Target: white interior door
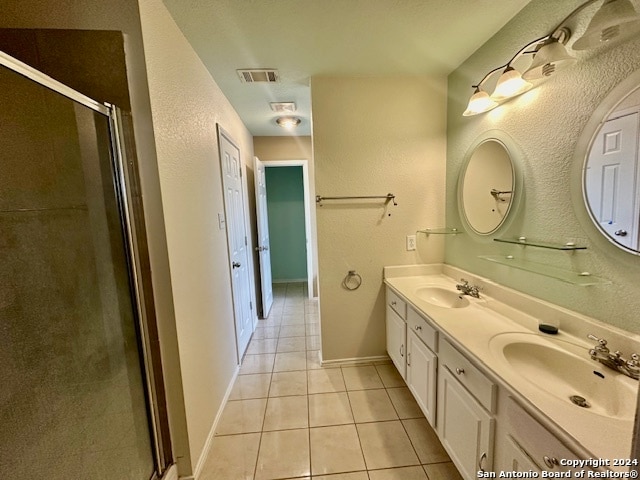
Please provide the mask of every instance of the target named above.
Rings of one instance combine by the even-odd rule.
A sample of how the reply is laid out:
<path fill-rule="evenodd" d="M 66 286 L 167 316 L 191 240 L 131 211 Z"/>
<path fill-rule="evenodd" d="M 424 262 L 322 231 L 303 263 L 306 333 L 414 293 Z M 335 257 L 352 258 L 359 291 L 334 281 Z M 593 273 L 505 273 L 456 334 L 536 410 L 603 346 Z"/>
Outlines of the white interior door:
<path fill-rule="evenodd" d="M 601 228 L 619 243 L 631 248 L 637 248 L 637 235 L 636 174 L 638 135 L 638 112 L 607 121 L 598 133 L 590 153 L 586 175 L 586 188 L 589 205 Z"/>
<path fill-rule="evenodd" d="M 259 255 L 262 305 L 262 318 L 267 318 L 273 302 L 272 277 L 271 268 L 270 247 L 268 217 L 265 166 L 257 157 L 254 157 L 255 165 L 254 170 L 255 178 L 256 200 L 256 207 L 258 238 L 258 244 L 257 248 Z"/>
<path fill-rule="evenodd" d="M 253 332 L 252 309 L 248 263 L 249 259 L 246 232 L 244 201 L 242 182 L 242 167 L 239 148 L 237 147 L 220 128 L 218 134 L 223 185 L 226 220 L 226 228 L 229 250 L 229 256 L 235 319 L 236 340 L 239 359 L 243 356 Z"/>

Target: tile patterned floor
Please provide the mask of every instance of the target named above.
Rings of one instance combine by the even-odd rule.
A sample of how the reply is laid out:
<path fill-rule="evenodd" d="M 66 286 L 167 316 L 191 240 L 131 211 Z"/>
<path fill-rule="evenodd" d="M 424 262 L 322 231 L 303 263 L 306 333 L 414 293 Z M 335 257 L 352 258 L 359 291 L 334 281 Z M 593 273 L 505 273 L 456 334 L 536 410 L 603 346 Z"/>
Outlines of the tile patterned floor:
<path fill-rule="evenodd" d="M 276 479 L 355 480 L 462 480 L 393 364 L 382 362 L 353 366 L 321 367 L 319 360 L 319 328 L 316 302 L 308 300 L 304 284 L 276 284 L 274 288 L 274 303 L 268 319 L 261 320 L 249 346 L 230 397 L 218 426 L 211 451 L 202 472 L 201 480 L 272 480 Z"/>

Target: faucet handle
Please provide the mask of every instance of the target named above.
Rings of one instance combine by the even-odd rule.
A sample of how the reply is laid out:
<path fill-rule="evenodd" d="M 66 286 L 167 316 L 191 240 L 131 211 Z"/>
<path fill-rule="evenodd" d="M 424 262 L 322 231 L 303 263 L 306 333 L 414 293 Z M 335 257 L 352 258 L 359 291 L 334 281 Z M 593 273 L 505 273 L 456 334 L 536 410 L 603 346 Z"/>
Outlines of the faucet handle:
<path fill-rule="evenodd" d="M 637 367 L 636 368 L 640 366 L 640 357 L 637 355 L 639 354 L 632 353 L 631 356 L 630 360 L 627 361 L 627 366 L 632 368 L 635 367 Z"/>
<path fill-rule="evenodd" d="M 599 338 L 592 334 L 588 334 L 587 337 L 588 338 L 595 341 L 599 343 L 600 346 L 605 347 L 606 347 L 607 343 L 608 343 L 606 339 L 602 338 Z"/>
<path fill-rule="evenodd" d="M 610 351 L 608 347 L 607 346 L 607 340 L 603 338 L 599 338 L 592 334 L 588 334 L 587 337 L 588 338 L 597 342 L 598 342 L 598 344 L 595 348 L 595 350 L 604 354 L 608 354 Z"/>

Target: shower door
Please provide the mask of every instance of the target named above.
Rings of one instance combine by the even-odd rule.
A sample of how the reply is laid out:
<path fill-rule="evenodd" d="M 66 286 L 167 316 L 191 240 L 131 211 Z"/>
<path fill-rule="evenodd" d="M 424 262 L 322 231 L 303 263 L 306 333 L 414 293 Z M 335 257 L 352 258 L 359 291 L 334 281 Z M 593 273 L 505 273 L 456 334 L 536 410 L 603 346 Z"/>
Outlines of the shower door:
<path fill-rule="evenodd" d="M 0 478 L 36 479 L 145 480 L 157 477 L 165 467 L 169 452 L 160 448 L 154 380 L 145 344 L 146 329 L 139 300 L 132 232 L 118 143 L 112 135 L 119 125 L 111 110 L 45 77 L 41 85 L 38 73 L 0 52 L 0 199 L 0 431 Z"/>

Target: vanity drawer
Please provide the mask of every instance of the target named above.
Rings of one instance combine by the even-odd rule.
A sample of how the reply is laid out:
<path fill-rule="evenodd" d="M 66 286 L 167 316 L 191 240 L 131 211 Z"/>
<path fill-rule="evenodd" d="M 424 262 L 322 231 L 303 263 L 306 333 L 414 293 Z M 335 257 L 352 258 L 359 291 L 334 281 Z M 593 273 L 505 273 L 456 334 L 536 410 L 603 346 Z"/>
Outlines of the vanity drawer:
<path fill-rule="evenodd" d="M 438 356 L 440 365 L 444 366 L 449 369 L 452 373 L 481 404 L 490 412 L 495 413 L 496 397 L 496 385 L 490 380 L 463 355 L 449 343 L 446 339 L 441 339 L 439 347 L 439 352 Z"/>
<path fill-rule="evenodd" d="M 388 305 L 404 320 L 406 320 L 406 316 L 407 308 L 406 302 L 399 297 L 394 291 L 387 287 L 386 292 L 386 300 Z"/>
<path fill-rule="evenodd" d="M 407 307 L 407 325 L 408 329 L 414 332 L 432 351 L 437 352 L 437 331 L 429 324 L 425 318 L 424 318 L 411 307 Z"/>

